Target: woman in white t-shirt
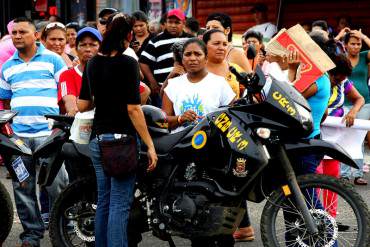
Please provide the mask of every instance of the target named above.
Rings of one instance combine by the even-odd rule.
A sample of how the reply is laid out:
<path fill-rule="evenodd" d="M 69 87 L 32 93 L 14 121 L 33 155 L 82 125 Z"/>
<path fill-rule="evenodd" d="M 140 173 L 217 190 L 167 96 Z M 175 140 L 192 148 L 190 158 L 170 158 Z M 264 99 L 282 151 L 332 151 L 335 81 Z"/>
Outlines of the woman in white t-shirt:
<path fill-rule="evenodd" d="M 208 113 L 216 110 L 219 106 L 231 104 L 235 97 L 235 94 L 230 87 L 224 78 L 208 72 L 206 68 L 207 56 L 207 50 L 204 42 L 193 37 L 184 43 L 182 55 L 182 63 L 187 73 L 175 78 L 169 79 L 168 86 L 165 88 L 163 97 L 162 108 L 168 116 L 169 128 L 174 129 L 185 124 L 193 122 L 203 117 Z"/>

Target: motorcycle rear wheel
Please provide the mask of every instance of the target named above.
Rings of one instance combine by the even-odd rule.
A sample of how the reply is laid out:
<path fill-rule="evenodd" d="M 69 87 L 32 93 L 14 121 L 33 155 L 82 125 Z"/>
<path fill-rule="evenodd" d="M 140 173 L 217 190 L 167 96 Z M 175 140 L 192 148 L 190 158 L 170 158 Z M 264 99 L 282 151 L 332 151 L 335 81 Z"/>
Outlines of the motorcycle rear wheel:
<path fill-rule="evenodd" d="M 13 207 L 11 199 L 9 194 L 5 187 L 1 182 L 0 185 L 0 217 L 1 221 L 0 228 L 0 245 L 4 242 L 11 230 L 13 222 Z"/>
<path fill-rule="evenodd" d="M 306 195 L 306 202 L 313 217 L 318 227 L 319 234 L 314 236 L 308 233 L 300 213 L 294 205 L 292 196 L 285 196 L 282 189 L 275 190 L 268 200 L 264 208 L 261 219 L 261 233 L 264 246 L 269 247 L 280 247 L 284 246 L 303 247 L 309 246 L 320 247 L 340 246 L 347 247 L 363 247 L 370 246 L 370 217 L 367 205 L 362 198 L 353 188 L 350 184 L 324 175 L 311 174 L 296 178 L 303 194 Z M 337 209 L 334 210 L 333 204 L 337 202 Z M 319 200 L 315 199 L 315 195 Z"/>
<path fill-rule="evenodd" d="M 94 178 L 87 177 L 76 181 L 69 185 L 58 197 L 53 206 L 50 218 L 49 231 L 49 236 L 54 247 L 62 247 L 85 246 L 91 247 L 95 246 L 94 223 L 96 204 L 96 182 Z"/>

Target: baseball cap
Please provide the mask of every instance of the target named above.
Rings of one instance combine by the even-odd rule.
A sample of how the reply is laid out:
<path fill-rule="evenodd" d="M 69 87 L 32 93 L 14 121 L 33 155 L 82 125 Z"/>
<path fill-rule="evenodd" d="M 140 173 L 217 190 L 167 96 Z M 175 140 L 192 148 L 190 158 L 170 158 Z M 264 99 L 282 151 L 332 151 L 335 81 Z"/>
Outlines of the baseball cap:
<path fill-rule="evenodd" d="M 262 12 L 266 12 L 268 11 L 268 7 L 264 4 L 262 3 L 258 3 L 256 4 L 252 7 L 250 11 L 251 13 Z"/>
<path fill-rule="evenodd" d="M 167 18 L 171 17 L 175 17 L 182 21 L 186 20 L 185 19 L 185 15 L 184 14 L 181 10 L 177 9 L 171 9 L 173 10 L 168 11 L 167 16 Z"/>
<path fill-rule="evenodd" d="M 102 36 L 98 30 L 94 28 L 90 27 L 85 27 L 78 31 L 76 39 L 76 43 L 77 45 L 82 38 L 83 37 L 87 35 L 93 36 L 95 38 L 100 42 L 102 42 L 103 39 Z"/>
<path fill-rule="evenodd" d="M 116 10 L 118 9 L 112 8 L 105 8 L 99 12 L 98 17 L 101 18 L 108 14 L 112 14 L 120 11 Z"/>

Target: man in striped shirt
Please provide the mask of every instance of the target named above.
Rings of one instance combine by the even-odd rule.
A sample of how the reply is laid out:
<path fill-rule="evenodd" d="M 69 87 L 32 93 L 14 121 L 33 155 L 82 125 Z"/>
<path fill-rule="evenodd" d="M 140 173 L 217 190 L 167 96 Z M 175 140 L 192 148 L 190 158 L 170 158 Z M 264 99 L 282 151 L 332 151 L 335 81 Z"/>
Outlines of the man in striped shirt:
<path fill-rule="evenodd" d="M 146 79 L 150 84 L 152 95 L 153 104 L 160 106 L 159 94 L 161 85 L 166 79 L 168 75 L 172 70 L 174 65 L 173 54 L 171 50 L 172 45 L 177 42 L 183 41 L 192 36 L 184 32 L 183 32 L 185 17 L 184 13 L 177 9 L 168 11 L 166 22 L 166 27 L 164 31 L 150 41 L 141 55 L 139 61 L 141 70 L 143 73 Z"/>
<path fill-rule="evenodd" d="M 37 146 L 44 141 L 51 132 L 48 128 L 48 123 L 44 116 L 46 114 L 59 114 L 59 108 L 57 102 L 57 84 L 59 80 L 59 75 L 67 69 L 65 64 L 60 56 L 46 49 L 40 44 L 36 44 L 36 30 L 32 21 L 25 18 L 18 18 L 14 20 L 14 26 L 11 35 L 13 43 L 17 50 L 13 56 L 3 65 L 0 76 L 0 99 L 3 99 L 7 106 L 13 110 L 18 111 L 18 115 L 14 118 L 12 126 L 15 133 L 34 151 Z M 13 180 L 13 186 L 18 215 L 21 221 L 24 231 L 20 236 L 22 243 L 22 247 L 39 246 L 44 232 L 44 225 L 41 217 L 36 195 L 36 172 L 35 163 L 32 158 L 22 156 L 21 158 L 30 175 L 25 182 L 21 184 L 17 181 Z M 65 173 L 60 172 L 53 184 L 47 190 L 49 193 L 49 198 L 54 199 L 62 188 L 66 185 L 68 178 Z"/>

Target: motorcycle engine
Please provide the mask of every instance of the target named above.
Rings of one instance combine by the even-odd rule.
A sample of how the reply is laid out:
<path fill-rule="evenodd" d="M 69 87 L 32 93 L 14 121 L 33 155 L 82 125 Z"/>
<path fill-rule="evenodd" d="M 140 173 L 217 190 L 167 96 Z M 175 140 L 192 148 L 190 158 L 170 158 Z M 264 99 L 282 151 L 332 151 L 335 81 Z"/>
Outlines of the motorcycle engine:
<path fill-rule="evenodd" d="M 231 234 L 235 230 L 235 226 L 240 220 L 245 211 L 237 207 L 227 200 L 221 199 L 217 196 L 217 190 L 214 185 L 204 178 L 204 171 L 198 171 L 197 167 L 193 162 L 184 167 L 182 172 L 178 173 L 172 186 L 168 189 L 167 193 L 163 193 L 154 200 L 153 208 L 154 212 L 152 220 L 152 225 L 155 230 L 160 235 L 167 233 L 187 238 L 191 238 L 197 236 L 211 236 L 217 234 Z"/>

